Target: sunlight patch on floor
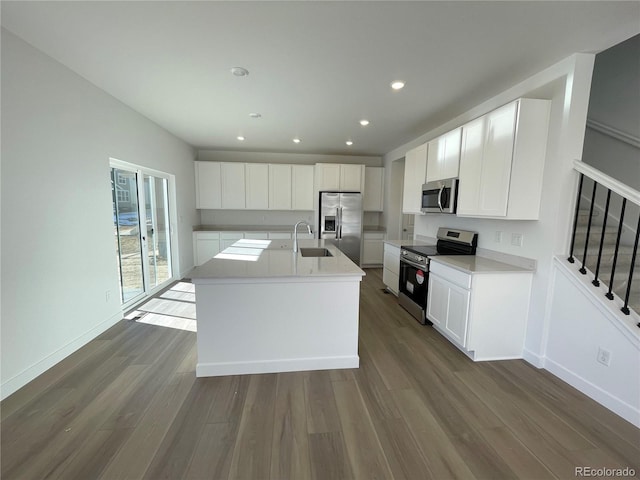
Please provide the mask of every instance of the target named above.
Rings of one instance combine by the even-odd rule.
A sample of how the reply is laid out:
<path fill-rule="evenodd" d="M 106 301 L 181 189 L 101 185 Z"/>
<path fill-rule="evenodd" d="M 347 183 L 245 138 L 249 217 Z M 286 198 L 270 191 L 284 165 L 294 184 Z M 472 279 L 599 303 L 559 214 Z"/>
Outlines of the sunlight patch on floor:
<path fill-rule="evenodd" d="M 195 288 L 193 284 L 188 282 L 178 282 L 169 289 L 163 292 L 159 295 L 150 299 L 135 310 L 128 313 L 124 318 L 137 321 L 135 322 L 165 327 L 195 332 L 197 331 L 197 326 L 195 304 Z"/>

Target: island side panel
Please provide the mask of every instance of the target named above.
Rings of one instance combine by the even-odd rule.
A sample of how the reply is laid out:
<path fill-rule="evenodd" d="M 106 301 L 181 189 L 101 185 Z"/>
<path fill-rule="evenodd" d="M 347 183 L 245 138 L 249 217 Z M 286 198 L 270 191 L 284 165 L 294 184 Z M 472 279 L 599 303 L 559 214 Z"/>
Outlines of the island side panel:
<path fill-rule="evenodd" d="M 231 284 L 219 283 L 196 283 L 197 333 L 198 361 L 196 369 L 197 376 L 209 376 L 348 368 L 359 367 L 358 346 L 358 334 L 360 277 L 326 277 L 312 281 L 279 281 L 275 282 L 248 280 Z"/>

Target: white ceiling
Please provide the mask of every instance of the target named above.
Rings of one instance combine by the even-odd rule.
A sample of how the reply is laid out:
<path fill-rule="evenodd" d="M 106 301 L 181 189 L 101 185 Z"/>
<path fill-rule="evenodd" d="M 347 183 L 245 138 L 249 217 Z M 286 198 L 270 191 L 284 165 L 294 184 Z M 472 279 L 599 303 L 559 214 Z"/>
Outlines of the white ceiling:
<path fill-rule="evenodd" d="M 2 1 L 1 25 L 198 149 L 381 155 L 421 135 L 535 73 L 576 52 L 599 52 L 640 32 L 640 2 L 582 1 L 559 2 L 367 1 L 340 2 L 157 1 L 115 2 L 83 1 L 57 2 Z M 244 66 L 251 74 L 239 79 L 229 72 L 233 66 Z M 406 80 L 406 87 L 397 93 L 388 87 L 394 79 Z M 362 117 L 372 121 L 367 128 L 357 124 Z M 251 111 L 263 114 L 261 119 L 248 118 Z M 295 135 L 303 140 L 298 146 L 291 142 Z M 348 137 L 355 143 L 351 148 L 344 145 Z M 240 134 L 247 138 L 242 143 L 235 139 Z"/>

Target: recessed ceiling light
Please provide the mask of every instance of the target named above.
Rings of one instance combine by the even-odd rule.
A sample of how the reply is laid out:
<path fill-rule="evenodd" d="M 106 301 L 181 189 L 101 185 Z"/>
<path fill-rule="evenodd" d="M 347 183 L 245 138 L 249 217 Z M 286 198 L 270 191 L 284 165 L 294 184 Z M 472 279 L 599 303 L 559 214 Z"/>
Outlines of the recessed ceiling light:
<path fill-rule="evenodd" d="M 398 81 L 393 81 L 391 84 L 391 88 L 395 90 L 399 90 L 403 88 L 405 86 L 405 82 L 400 80 L 396 80 Z"/>
<path fill-rule="evenodd" d="M 301 140 L 300 139 L 296 137 L 297 138 L 293 138 L 293 142 L 297 144 L 301 143 Z"/>
<path fill-rule="evenodd" d="M 245 137 L 243 136 L 237 136 L 237 140 L 242 141 L 246 140 L 245 139 Z"/>
<path fill-rule="evenodd" d="M 231 73 L 235 76 L 240 77 L 244 77 L 249 75 L 249 71 L 246 69 L 242 67 L 232 67 L 231 69 Z"/>
<path fill-rule="evenodd" d="M 249 117 L 252 118 L 260 118 L 263 116 L 259 113 L 249 113 Z"/>
<path fill-rule="evenodd" d="M 359 121 L 359 122 L 361 126 L 366 126 L 370 124 L 369 120 L 363 119 Z"/>
<path fill-rule="evenodd" d="M 348 140 L 345 142 L 347 146 L 351 146 L 353 145 L 353 141 L 349 140 Z"/>

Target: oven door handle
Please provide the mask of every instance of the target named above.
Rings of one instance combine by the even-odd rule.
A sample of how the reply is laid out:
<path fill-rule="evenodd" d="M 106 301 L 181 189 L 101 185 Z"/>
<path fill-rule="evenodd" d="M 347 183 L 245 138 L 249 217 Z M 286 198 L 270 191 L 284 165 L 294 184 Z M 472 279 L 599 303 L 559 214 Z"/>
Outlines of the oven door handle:
<path fill-rule="evenodd" d="M 401 258 L 400 263 L 405 263 L 412 266 L 425 272 L 429 271 L 428 270 L 425 266 L 412 261 L 404 258 Z"/>
<path fill-rule="evenodd" d="M 443 184 L 440 189 L 439 193 L 438 194 L 438 206 L 440 210 L 440 212 L 443 212 L 442 201 L 442 194 L 445 188 L 445 185 Z"/>

